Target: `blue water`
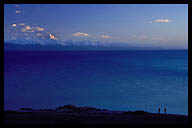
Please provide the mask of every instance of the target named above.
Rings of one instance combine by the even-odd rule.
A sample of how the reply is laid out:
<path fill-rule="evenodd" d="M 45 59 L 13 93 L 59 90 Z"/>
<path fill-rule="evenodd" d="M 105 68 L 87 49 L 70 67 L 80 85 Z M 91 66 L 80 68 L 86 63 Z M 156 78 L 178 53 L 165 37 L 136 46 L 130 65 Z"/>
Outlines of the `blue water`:
<path fill-rule="evenodd" d="M 4 97 L 4 105 L 5 109 L 18 109 L 22 107 L 39 108 L 55 108 L 67 104 L 73 104 L 79 106 L 90 106 L 100 108 L 105 108 L 111 110 L 126 110 L 130 111 L 139 110 L 144 110 L 150 112 L 157 112 L 158 107 L 167 108 L 167 113 L 182 114 L 188 115 L 188 51 L 176 50 L 170 51 L 67 51 L 59 52 L 35 51 L 5 52 L 4 59 Z"/>

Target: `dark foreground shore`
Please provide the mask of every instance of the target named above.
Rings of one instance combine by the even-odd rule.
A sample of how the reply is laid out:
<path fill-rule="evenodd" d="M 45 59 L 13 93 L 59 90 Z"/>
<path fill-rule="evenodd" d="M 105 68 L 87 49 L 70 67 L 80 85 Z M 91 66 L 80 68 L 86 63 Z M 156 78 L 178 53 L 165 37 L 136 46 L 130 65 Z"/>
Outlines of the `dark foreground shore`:
<path fill-rule="evenodd" d="M 68 124 L 66 125 L 73 124 L 123 124 L 129 124 L 133 125 L 148 124 L 187 124 L 188 118 L 188 116 L 180 115 L 166 114 L 168 115 L 160 114 L 149 113 L 125 112 L 115 111 L 95 112 L 94 113 L 88 112 L 70 112 L 64 111 L 66 112 L 47 111 L 43 111 L 23 112 L 10 112 L 6 111 L 4 114 L 4 123 L 7 124 Z"/>

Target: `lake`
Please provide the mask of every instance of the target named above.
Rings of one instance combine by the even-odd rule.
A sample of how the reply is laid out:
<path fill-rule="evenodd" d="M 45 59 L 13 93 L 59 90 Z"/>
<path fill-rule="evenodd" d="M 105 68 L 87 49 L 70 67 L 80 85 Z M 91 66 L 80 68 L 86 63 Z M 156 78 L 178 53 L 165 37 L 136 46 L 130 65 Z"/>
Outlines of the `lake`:
<path fill-rule="evenodd" d="M 126 51 L 4 51 L 4 105 L 5 109 L 17 109 L 27 107 L 36 109 L 43 108 L 54 108 L 68 104 L 73 104 L 79 106 L 88 106 L 113 110 L 121 110 L 126 111 L 143 110 L 156 113 L 159 107 L 160 107 L 162 111 L 165 106 L 167 109 L 167 113 L 188 115 L 188 50 L 153 50 L 149 51 L 135 50 L 130 50 Z"/>

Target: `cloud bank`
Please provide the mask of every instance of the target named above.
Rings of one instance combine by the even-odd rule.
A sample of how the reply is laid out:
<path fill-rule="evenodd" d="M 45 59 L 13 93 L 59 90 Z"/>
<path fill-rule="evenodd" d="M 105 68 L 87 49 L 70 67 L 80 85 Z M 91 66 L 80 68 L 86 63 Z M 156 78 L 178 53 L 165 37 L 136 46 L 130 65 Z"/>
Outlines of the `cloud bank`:
<path fill-rule="evenodd" d="M 12 27 L 16 27 L 16 24 L 12 24 Z"/>
<path fill-rule="evenodd" d="M 101 38 L 103 38 L 107 39 L 112 38 L 110 36 L 106 35 L 101 35 Z"/>
<path fill-rule="evenodd" d="M 16 10 L 16 13 L 22 13 L 22 11 Z"/>
<path fill-rule="evenodd" d="M 172 20 L 168 19 L 157 19 L 155 20 L 147 22 L 150 23 L 165 23 L 172 22 Z"/>
<path fill-rule="evenodd" d="M 82 32 L 79 32 L 71 34 L 76 37 L 84 37 L 91 36 L 87 33 Z"/>
<path fill-rule="evenodd" d="M 27 39 L 28 40 L 38 38 L 36 39 L 41 39 L 45 40 L 43 39 L 57 40 L 56 36 L 50 32 L 46 31 L 45 32 L 45 28 L 38 26 L 28 25 L 25 23 L 15 23 L 11 25 L 12 27 L 13 28 L 8 31 L 12 33 L 8 33 L 6 32 L 5 34 L 10 36 L 13 37 L 14 35 L 14 39 L 21 38 Z"/>
<path fill-rule="evenodd" d="M 154 23 L 167 22 L 172 22 L 168 19 L 158 19 L 154 21 Z"/>

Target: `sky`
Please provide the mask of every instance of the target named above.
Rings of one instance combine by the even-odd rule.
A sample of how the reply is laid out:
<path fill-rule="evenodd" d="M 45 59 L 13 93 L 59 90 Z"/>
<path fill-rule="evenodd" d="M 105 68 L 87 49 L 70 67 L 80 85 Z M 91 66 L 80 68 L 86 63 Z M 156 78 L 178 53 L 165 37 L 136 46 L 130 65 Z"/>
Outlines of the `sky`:
<path fill-rule="evenodd" d="M 121 44 L 129 45 L 144 46 L 151 46 L 164 47 L 172 49 L 188 49 L 188 4 L 4 4 L 4 40 L 23 40 L 45 42 L 48 40 L 62 41 L 66 41 L 70 40 L 77 41 L 98 41 L 103 42 L 103 45 L 108 43 L 113 44 L 117 46 Z"/>

